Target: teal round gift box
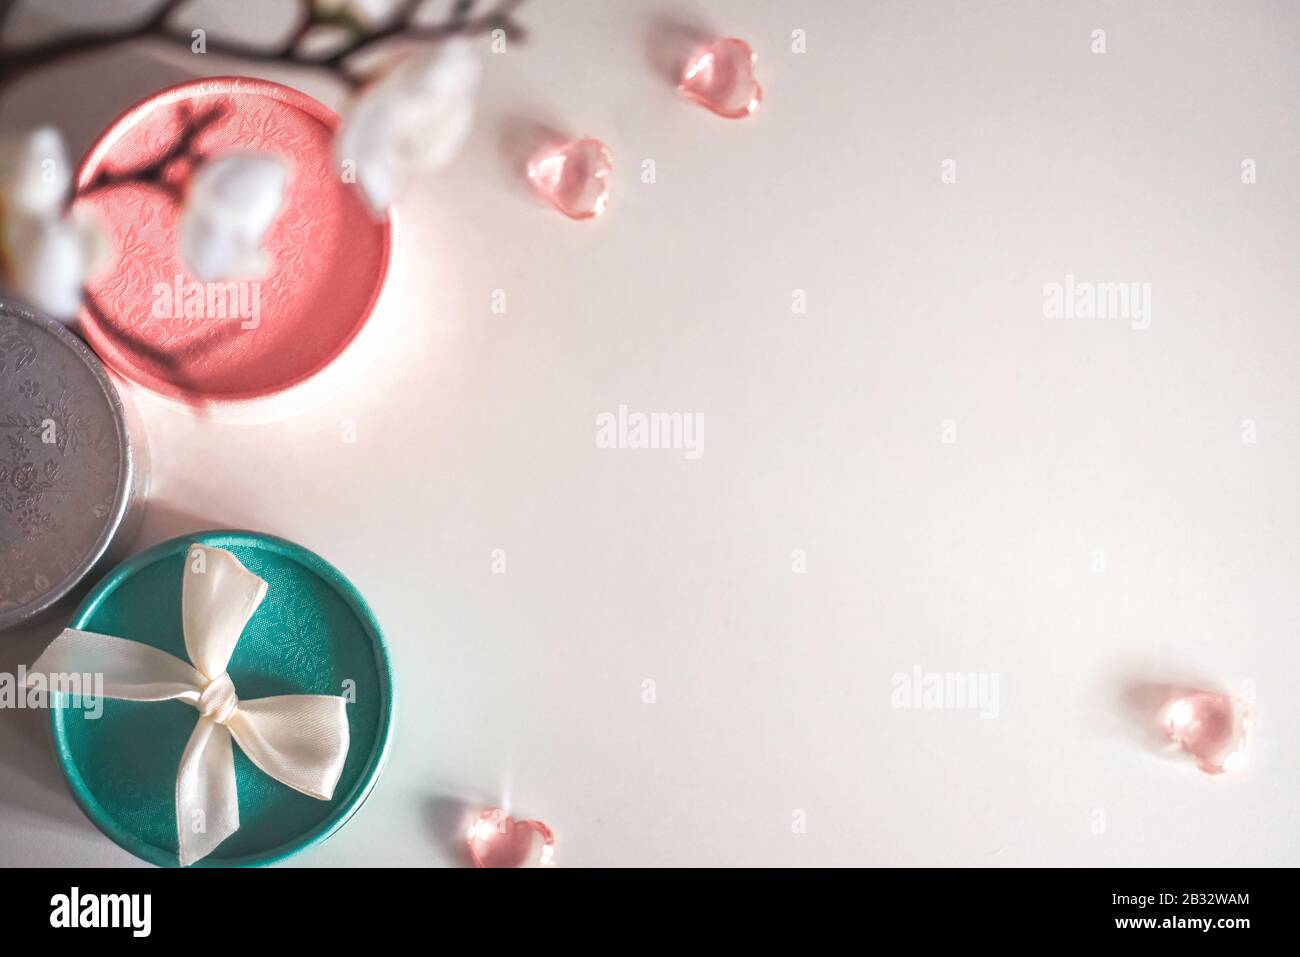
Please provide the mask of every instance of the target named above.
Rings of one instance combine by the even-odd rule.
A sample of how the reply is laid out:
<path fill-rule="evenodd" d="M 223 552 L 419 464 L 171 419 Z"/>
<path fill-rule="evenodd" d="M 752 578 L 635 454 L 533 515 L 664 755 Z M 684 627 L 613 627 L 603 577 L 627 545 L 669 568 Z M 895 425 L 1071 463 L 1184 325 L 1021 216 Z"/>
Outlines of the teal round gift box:
<path fill-rule="evenodd" d="M 255 866 L 276 863 L 327 838 L 345 824 L 366 799 L 379 778 L 392 742 L 394 690 L 387 648 L 377 622 L 357 590 L 332 565 L 298 545 L 267 535 L 241 531 L 210 531 L 171 539 L 125 561 L 100 582 L 78 607 L 68 627 L 145 642 L 188 662 L 182 627 L 181 598 L 185 559 L 192 544 L 225 549 L 268 584 L 266 595 L 241 634 L 227 669 L 241 700 L 288 694 L 346 695 L 350 742 L 346 762 L 331 800 L 317 800 L 268 777 L 234 746 L 240 829 L 194 866 Z M 51 714 L 55 749 L 75 798 L 92 822 L 116 843 L 142 859 L 161 866 L 177 866 L 176 778 L 180 760 L 198 717 L 193 707 L 180 701 L 142 702 L 105 699 L 99 718 L 57 695 Z"/>

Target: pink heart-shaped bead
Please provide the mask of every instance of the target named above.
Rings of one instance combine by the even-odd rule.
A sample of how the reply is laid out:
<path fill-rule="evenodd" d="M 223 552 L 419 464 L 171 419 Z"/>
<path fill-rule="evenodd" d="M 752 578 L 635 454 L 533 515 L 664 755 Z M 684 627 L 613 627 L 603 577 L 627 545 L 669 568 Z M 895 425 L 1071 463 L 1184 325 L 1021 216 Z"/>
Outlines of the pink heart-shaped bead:
<path fill-rule="evenodd" d="M 521 868 L 545 866 L 550 862 L 554 848 L 554 836 L 548 827 L 541 822 L 533 820 L 516 821 L 503 809 L 495 808 L 482 811 L 470 827 L 467 838 L 470 857 L 475 865 L 482 868 Z"/>
<path fill-rule="evenodd" d="M 1211 774 L 1221 773 L 1244 764 L 1249 716 L 1245 705 L 1224 694 L 1205 691 L 1186 691 L 1177 694 L 1164 705 L 1162 722 L 1169 737 L 1195 758 L 1200 769 Z"/>
<path fill-rule="evenodd" d="M 696 53 L 685 68 L 678 88 L 684 95 L 720 115 L 729 118 L 741 118 L 752 114 L 761 104 L 762 90 L 755 77 L 756 55 L 748 43 L 738 38 L 722 38 Z"/>
<path fill-rule="evenodd" d="M 528 176 L 535 189 L 562 213 L 574 219 L 587 219 L 600 215 L 608 203 L 608 177 L 612 168 L 612 158 L 609 148 L 600 140 L 585 138 L 572 141 L 560 147 L 549 149 L 533 157 L 528 164 Z"/>

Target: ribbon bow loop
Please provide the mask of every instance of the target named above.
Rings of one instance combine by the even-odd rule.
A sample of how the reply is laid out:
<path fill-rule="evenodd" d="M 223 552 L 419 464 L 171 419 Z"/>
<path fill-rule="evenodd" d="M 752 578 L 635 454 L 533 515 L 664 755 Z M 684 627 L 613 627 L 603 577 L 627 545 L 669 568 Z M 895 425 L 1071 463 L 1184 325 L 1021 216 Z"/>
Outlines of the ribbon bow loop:
<path fill-rule="evenodd" d="M 65 628 L 29 671 L 28 684 L 38 677 L 49 676 L 70 673 L 103 674 L 104 697 L 140 701 L 182 700 L 196 708 L 200 715 L 180 761 L 175 792 L 180 864 L 185 867 L 205 857 L 239 828 L 237 785 L 233 760 L 232 739 L 256 767 L 283 784 L 319 800 L 331 800 L 348 753 L 349 735 L 345 698 L 326 695 L 286 695 L 241 701 L 226 669 L 240 636 L 267 592 L 267 583 L 241 565 L 234 555 L 222 549 L 193 545 L 187 556 L 182 586 L 182 622 L 188 663 L 159 649 L 118 637 Z"/>
<path fill-rule="evenodd" d="M 267 583 L 250 572 L 228 551 L 194 545 L 189 550 L 182 588 L 182 623 L 187 654 L 196 669 L 209 680 L 214 680 L 225 673 L 236 645 L 246 625 L 266 595 Z"/>

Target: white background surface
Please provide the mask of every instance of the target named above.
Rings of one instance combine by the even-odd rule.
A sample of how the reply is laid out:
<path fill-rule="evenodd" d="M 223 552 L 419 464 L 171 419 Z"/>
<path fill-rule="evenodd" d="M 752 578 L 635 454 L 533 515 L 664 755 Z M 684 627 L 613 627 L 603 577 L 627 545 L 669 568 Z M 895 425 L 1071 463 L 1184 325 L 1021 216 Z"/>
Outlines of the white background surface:
<path fill-rule="evenodd" d="M 451 864 L 457 802 L 508 803 L 556 830 L 558 865 L 1083 865 L 1300 864 L 1299 642 L 1300 329 L 1297 324 L 1300 9 L 1290 3 L 567 2 L 536 0 L 521 11 L 529 42 L 489 57 L 480 119 L 463 157 L 402 199 L 403 264 L 385 308 L 405 337 L 333 400 L 285 422 L 257 427 L 204 422 L 141 398 L 154 456 L 154 501 L 139 545 L 207 527 L 241 526 L 286 536 L 320 553 L 357 583 L 385 627 L 398 672 L 399 712 L 393 757 L 374 795 L 347 828 L 295 864 Z M 0 712 L 0 864 L 136 864 L 80 815 L 48 750 L 43 714 Z M 5 94 L 0 127 L 60 124 L 78 154 L 123 107 L 194 72 L 250 72 L 234 63 L 140 47 L 59 65 Z M 1255 685 L 1258 719 L 1247 770 L 1215 779 L 1149 748 L 1133 704 L 1134 685 L 1188 680 L 1232 691 Z M 707 24 L 753 43 L 768 99 L 754 119 L 730 123 L 678 99 L 647 56 L 664 17 Z M 605 139 L 616 157 L 609 211 L 596 223 L 571 223 L 530 196 L 510 158 L 528 121 Z M 594 417 L 619 406 L 704 415 L 704 455 L 596 449 Z M 1078 279 L 1151 283 L 1152 325 L 1043 318 L 1043 284 Z M 999 714 L 892 709 L 890 677 L 917 667 L 998 674 Z M 269 33 L 275 17 L 255 4 L 205 4 L 199 24 Z M 0 639 L 2 670 L 31 662 L 61 622 Z M 342 92 L 317 75 L 254 69 L 338 104 Z M 791 30 L 807 30 L 807 54 L 790 52 Z M 793 289 L 807 290 L 808 314 L 791 314 Z M 1257 160 L 1258 183 L 1241 183 L 1242 159 Z M 492 290 L 506 290 L 508 314 L 491 314 Z M 1089 53 L 1095 28 L 1106 29 L 1107 53 Z M 644 158 L 657 162 L 657 183 L 639 181 Z M 807 552 L 807 574 L 792 574 L 792 550 Z M 957 161 L 957 183 L 939 181 L 946 158 Z M 506 551 L 507 573 L 492 574 L 492 550 Z M 1242 443 L 1244 419 L 1256 421 L 1257 443 Z"/>

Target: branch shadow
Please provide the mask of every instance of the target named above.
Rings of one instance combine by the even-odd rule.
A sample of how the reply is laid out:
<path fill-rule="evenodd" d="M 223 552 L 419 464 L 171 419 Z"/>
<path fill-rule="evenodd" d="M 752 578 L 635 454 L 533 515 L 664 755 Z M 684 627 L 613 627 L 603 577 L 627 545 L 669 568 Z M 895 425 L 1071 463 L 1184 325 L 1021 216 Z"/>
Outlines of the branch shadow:
<path fill-rule="evenodd" d="M 645 60 L 650 69 L 672 88 L 676 88 L 679 83 L 687 65 L 701 48 L 713 40 L 717 34 L 707 23 L 692 14 L 680 13 L 668 13 L 659 15 L 652 19 L 646 32 L 645 43 Z"/>
<path fill-rule="evenodd" d="M 480 808 L 464 798 L 447 794 L 437 794 L 429 797 L 423 802 L 421 810 L 426 829 L 432 839 L 442 852 L 455 866 L 469 868 L 474 866 L 468 847 L 467 836 L 470 825 Z"/>
<path fill-rule="evenodd" d="M 1194 691 L 1218 690 L 1217 683 L 1200 673 L 1176 667 L 1161 669 L 1128 667 L 1117 669 L 1106 681 L 1110 696 L 1110 714 L 1120 735 L 1135 747 L 1154 755 L 1172 759 L 1180 757 L 1182 751 L 1169 737 L 1165 729 L 1164 716 L 1170 701 Z"/>
<path fill-rule="evenodd" d="M 94 321 L 96 330 L 112 341 L 120 352 L 145 356 L 167 372 L 166 380 L 191 395 L 183 403 L 190 413 L 203 420 L 214 416 L 214 402 L 201 398 L 202 392 L 197 382 L 184 373 L 177 361 L 177 353 L 165 351 L 151 344 L 129 329 L 121 327 L 110 318 L 93 295 L 86 294 L 83 307 Z M 187 345 L 183 353 L 188 360 L 195 354 L 206 355 L 228 344 L 241 331 L 238 323 L 226 323 L 214 329 L 210 329 L 199 344 Z"/>
<path fill-rule="evenodd" d="M 51 104 L 59 106 L 56 122 L 64 135 L 72 156 L 80 156 L 99 136 L 112 120 L 134 104 L 159 90 L 201 76 L 206 65 L 196 56 L 192 66 L 183 62 L 164 60 L 146 44 L 132 43 L 73 58 L 36 71 L 6 86 L 0 99 L 0 133 L 18 133 L 51 124 Z M 34 13 L 44 17 L 50 27 L 66 28 L 65 20 L 45 13 Z"/>
<path fill-rule="evenodd" d="M 502 162 L 509 185 L 518 192 L 525 194 L 541 207 L 547 204 L 544 198 L 534 189 L 528 175 L 529 162 L 536 156 L 546 151 L 557 148 L 573 138 L 556 124 L 537 120 L 524 114 L 515 114 L 507 117 L 502 121 L 498 137 L 498 154 Z"/>

